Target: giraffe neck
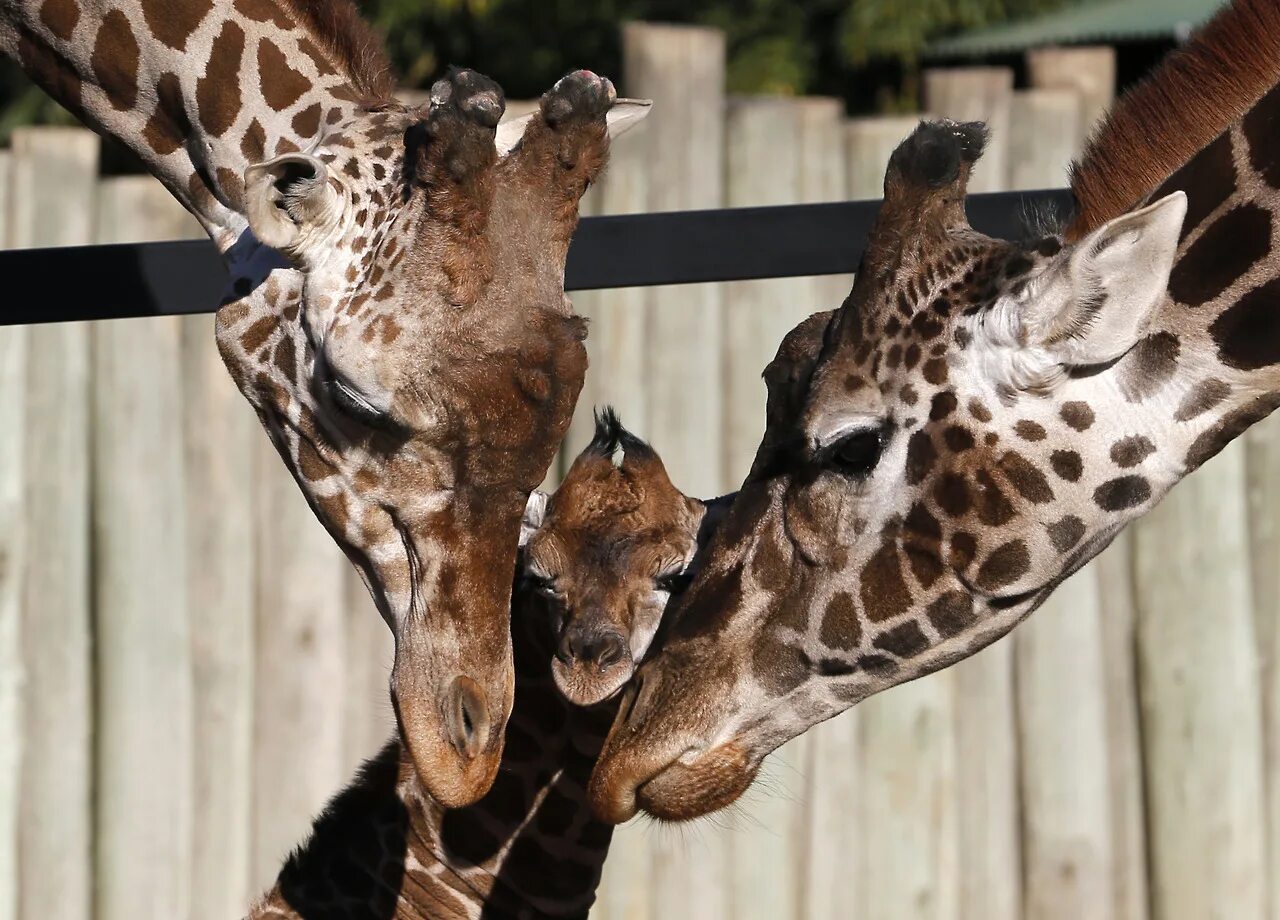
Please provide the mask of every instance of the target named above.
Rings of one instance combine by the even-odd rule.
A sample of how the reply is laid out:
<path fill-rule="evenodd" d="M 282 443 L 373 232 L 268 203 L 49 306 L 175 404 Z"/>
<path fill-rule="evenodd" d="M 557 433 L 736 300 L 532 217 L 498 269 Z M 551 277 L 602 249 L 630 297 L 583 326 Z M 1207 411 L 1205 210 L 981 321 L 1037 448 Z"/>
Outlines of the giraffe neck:
<path fill-rule="evenodd" d="M 337 13 L 328 18 L 288 0 L 70 0 L 3 0 L 0 4 L 0 47 L 46 92 L 96 130 L 127 145 L 196 217 L 225 252 L 245 231 L 243 174 L 246 167 L 280 154 L 314 148 L 327 133 L 344 124 L 365 103 L 370 89 L 385 90 L 385 80 L 360 75 L 342 59 L 350 37 L 333 33 L 337 28 L 361 29 L 343 2 L 316 3 Z"/>
<path fill-rule="evenodd" d="M 593 901 L 612 830 L 591 817 L 584 790 L 616 709 L 616 702 L 585 709 L 567 704 L 554 687 L 549 664 L 554 651 L 544 611 L 517 592 L 513 620 L 517 680 L 515 708 L 508 724 L 503 764 L 493 789 L 475 806 L 445 812 L 423 790 L 409 756 L 398 738 L 389 742 L 316 822 L 311 839 L 290 858 L 266 899 L 250 914 L 251 920 L 310 917 L 367 918 L 585 917 Z"/>

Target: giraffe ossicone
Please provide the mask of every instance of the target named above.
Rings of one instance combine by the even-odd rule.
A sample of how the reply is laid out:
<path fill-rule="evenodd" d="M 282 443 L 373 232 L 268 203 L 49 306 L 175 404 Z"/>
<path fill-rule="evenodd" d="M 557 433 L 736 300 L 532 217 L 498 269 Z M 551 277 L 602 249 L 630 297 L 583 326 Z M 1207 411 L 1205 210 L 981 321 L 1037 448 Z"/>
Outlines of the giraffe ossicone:
<path fill-rule="evenodd" d="M 592 804 L 605 820 L 624 821 L 640 809 L 670 821 L 692 818 L 729 804 L 750 785 L 763 758 L 785 741 L 877 692 L 950 665 L 1000 638 L 1180 480 L 1280 403 L 1280 260 L 1272 230 L 1280 203 L 1280 7 L 1266 0 L 1236 0 L 1146 83 L 1120 101 L 1072 173 L 1079 213 L 1061 234 L 1015 242 L 990 239 L 969 227 L 964 212 L 965 186 L 986 134 L 980 125 L 924 124 L 891 156 L 884 199 L 850 295 L 838 311 L 814 315 L 788 334 L 767 373 L 767 427 L 751 472 L 697 566 L 693 584 L 669 609 L 661 647 L 637 672 L 591 781 Z"/>
<path fill-rule="evenodd" d="M 563 266 L 581 195 L 607 161 L 609 133 L 644 114 L 644 105 L 619 100 L 610 81 L 585 71 L 568 75 L 543 97 L 537 111 L 497 147 L 504 98 L 498 85 L 473 71 L 451 71 L 421 108 L 398 103 L 386 54 L 350 0 L 15 0 L 0 5 L 0 48 L 46 91 L 97 130 L 121 141 L 196 215 L 224 255 L 233 282 L 215 321 L 219 352 L 317 515 L 359 570 L 397 641 L 392 686 L 407 750 L 434 798 L 461 806 L 485 793 L 497 769 L 513 685 L 509 620 L 510 581 L 526 497 L 541 481 L 568 425 L 586 367 L 585 328 L 563 294 Z"/>

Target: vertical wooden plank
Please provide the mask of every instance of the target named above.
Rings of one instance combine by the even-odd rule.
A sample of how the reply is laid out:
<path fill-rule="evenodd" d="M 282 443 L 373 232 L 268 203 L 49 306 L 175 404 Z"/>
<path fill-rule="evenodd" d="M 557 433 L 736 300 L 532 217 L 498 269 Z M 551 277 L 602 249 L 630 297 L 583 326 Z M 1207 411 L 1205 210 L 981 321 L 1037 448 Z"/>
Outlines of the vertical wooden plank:
<path fill-rule="evenodd" d="M 1266 842 L 1268 855 L 1267 876 L 1271 883 L 1269 918 L 1280 918 L 1280 418 L 1271 418 L 1254 426 L 1245 434 L 1251 581 L 1255 628 L 1258 643 L 1264 727 L 1264 781 L 1267 801 Z"/>
<path fill-rule="evenodd" d="M 389 695 L 389 679 L 394 651 L 394 636 L 379 614 L 368 590 L 354 567 L 347 563 L 342 570 L 345 600 L 346 705 L 343 719 L 344 731 L 344 751 L 343 774 L 350 777 L 359 765 L 376 755 L 396 728 Z"/>
<path fill-rule="evenodd" d="M 1136 609 L 1131 530 L 1125 530 L 1085 571 L 1092 570 L 1098 583 L 1102 624 L 1104 677 L 1106 690 L 1107 744 L 1111 833 L 1112 888 L 1114 899 L 1114 916 L 1119 920 L 1145 920 L 1149 915 L 1148 876 L 1148 852 L 1136 654 Z"/>
<path fill-rule="evenodd" d="M 857 865 L 851 872 L 862 882 L 855 912 L 843 906 L 836 915 L 882 920 L 955 920 L 960 917 L 960 894 L 953 684 L 950 672 L 942 672 L 874 696 L 858 706 L 861 732 Z M 847 129 L 848 183 L 850 196 L 856 200 L 881 197 L 884 173 L 892 149 L 918 125 L 919 116 L 854 119 Z"/>
<path fill-rule="evenodd" d="M 589 441 L 594 433 L 593 409 L 611 404 L 629 429 L 641 437 L 648 437 L 646 358 L 649 315 L 647 305 L 648 292 L 641 287 L 606 291 L 576 292 L 572 298 L 576 311 L 590 321 L 587 343 L 589 366 L 575 415 L 566 440 L 564 461 L 567 465 Z M 654 121 L 646 120 L 612 145 L 610 164 L 601 180 L 584 198 L 583 213 L 597 215 L 636 213 L 648 209 L 649 183 L 656 178 L 647 161 L 647 135 Z M 641 91 L 627 87 L 626 92 L 634 96 Z"/>
<path fill-rule="evenodd" d="M 181 343 L 186 499 L 187 593 L 191 617 L 195 726 L 194 741 L 194 839 L 192 855 L 192 920 L 212 920 L 241 915 L 255 892 L 250 881 L 254 703 L 254 628 L 255 486 L 252 448 L 264 437 L 255 414 L 233 383 L 216 349 L 212 316 L 183 317 Z"/>
<path fill-rule="evenodd" d="M 187 600 L 179 323 L 174 317 L 97 322 L 91 329 L 93 419 L 93 573 L 96 709 L 95 831 L 96 916 L 106 920 L 186 916 L 190 903 L 193 790 L 192 645 Z M 124 243 L 166 237 L 173 198 L 149 176 L 104 181 L 99 188 L 98 243 Z"/>
<path fill-rule="evenodd" d="M 797 915 L 815 920 L 836 920 L 850 915 L 849 906 L 858 902 L 864 884 L 859 875 L 861 831 L 864 823 L 861 817 L 860 728 L 859 707 L 809 730 L 792 758 L 799 763 L 802 813 L 799 835 L 800 863 L 798 874 Z M 842 100 L 822 98 L 796 99 L 801 121 L 798 146 L 800 158 L 799 201 L 807 203 L 844 200 L 848 197 L 844 110 Z M 801 312 L 807 314 L 839 306 L 851 286 L 851 276 L 837 275 L 808 279 Z"/>
<path fill-rule="evenodd" d="M 20 781 L 23 736 L 22 697 L 24 666 L 21 654 L 22 576 L 25 566 L 24 464 L 27 330 L 20 328 L 0 329 L 0 394 L 0 429 L 8 433 L 0 442 L 0 920 L 18 920 Z M 7 247 L 11 154 L 0 150 L 0 248 Z"/>
<path fill-rule="evenodd" d="M 1032 89 L 1015 92 L 1011 102 L 1009 149 L 1010 191 L 1066 187 L 1068 183 L 1068 166 L 1078 151 L 1077 145 L 1080 134 L 1081 104 L 1079 94 L 1068 89 Z"/>
<path fill-rule="evenodd" d="M 1183 483 L 1134 528 L 1140 681 L 1147 774 L 1153 911 L 1162 920 L 1221 918 L 1252 920 L 1265 916 L 1266 860 L 1261 820 L 1263 747 L 1261 701 L 1248 572 L 1240 561 L 1248 557 L 1243 443 L 1237 442 Z"/>
<path fill-rule="evenodd" d="M 309 829 L 311 819 L 347 778 L 344 731 L 346 606 L 345 569 L 349 563 L 315 516 L 269 439 L 259 432 L 253 452 L 256 503 L 254 796 L 252 888 L 262 890 L 274 879 L 284 857 Z"/>
<path fill-rule="evenodd" d="M 725 37 L 718 29 L 632 23 L 623 27 L 624 83 L 628 94 L 652 99 L 661 117 L 650 118 L 643 136 L 627 140 L 643 154 L 650 172 L 645 210 L 658 211 L 721 207 L 723 202 Z M 721 288 L 715 284 L 648 289 L 644 294 L 647 327 L 644 377 L 646 418 L 643 431 L 662 455 L 674 482 L 687 493 L 702 496 L 718 495 L 733 485 L 724 481 L 722 462 Z M 694 916 L 711 920 L 729 915 L 727 833 L 704 825 L 694 834 L 667 831 L 653 835 L 653 917 Z"/>
<path fill-rule="evenodd" d="M 1002 641 L 954 667 L 952 678 L 956 688 L 957 771 L 961 870 L 962 918 L 1008 918 L 1020 915 L 1021 893 L 1019 862 L 1017 774 L 1012 672 L 1012 642 Z M 1007 186 L 1013 75 L 1008 68 L 983 67 L 925 71 L 924 79 L 926 104 L 933 113 L 959 121 L 983 121 L 990 130 L 990 139 L 969 183 L 970 192 L 1001 191 Z"/>
<path fill-rule="evenodd" d="M 1079 150 L 1110 107 L 1116 91 L 1116 49 L 1111 46 L 1083 46 L 1079 47 L 1048 47 L 1029 50 L 1026 55 L 1027 72 L 1031 87 L 1046 89 L 1068 89 L 1076 92 L 1081 100 L 1081 115 L 1077 140 L 1074 145 Z"/>
<path fill-rule="evenodd" d="M 1090 566 L 1068 579 L 1015 635 L 1017 666 L 1024 876 L 1026 880 L 1026 916 L 1035 920 L 1071 920 L 1082 917 L 1104 920 L 1113 916 L 1112 865 L 1108 746 L 1101 610 L 1097 577 Z"/>
<path fill-rule="evenodd" d="M 703 28 L 632 23 L 623 27 L 624 71 L 628 93 L 652 99 L 663 117 L 650 120 L 649 129 L 632 143 L 642 147 L 651 172 L 646 211 L 667 211 L 723 206 L 725 37 L 721 31 Z M 648 429 L 675 482 L 689 494 L 710 496 L 734 485 L 724 480 L 720 460 L 722 455 L 721 288 L 716 284 L 649 289 L 647 293 L 648 326 L 646 371 Z"/>
<path fill-rule="evenodd" d="M 981 160 L 975 166 L 968 187 L 970 193 L 1001 191 L 1007 188 L 1009 168 L 1010 113 L 1013 94 L 1013 73 L 1011 69 L 1000 67 L 967 67 L 942 69 L 926 69 L 923 76 L 925 106 L 929 111 L 958 122 L 984 121 L 990 130 L 990 137 Z"/>
<path fill-rule="evenodd" d="M 91 914 L 92 881 L 91 804 L 92 747 L 92 686 L 90 650 L 88 336 L 83 323 L 28 328 L 25 469 L 27 560 L 23 581 L 21 636 L 25 670 L 21 786 L 19 916 L 25 920 L 82 920 Z M 13 134 L 13 190 L 9 239 L 13 247 L 84 244 L 92 241 L 99 142 L 95 135 L 80 129 L 30 128 Z"/>
<path fill-rule="evenodd" d="M 648 438 L 646 361 L 648 324 L 647 291 L 641 287 L 615 290 L 574 293 L 572 298 L 576 311 L 590 321 L 587 347 L 590 363 L 574 417 L 562 451 L 562 465 L 565 469 L 594 435 L 593 409 L 611 404 L 617 410 L 624 425 L 641 437 Z M 591 916 L 596 920 L 645 920 L 652 915 L 653 883 L 652 834 L 638 821 L 616 828 Z M 651 176 L 646 153 L 646 135 L 654 121 L 646 120 L 612 145 L 608 170 L 583 201 L 582 213 L 594 215 L 634 213 L 646 210 Z M 621 85 L 620 92 L 635 97 L 640 91 Z"/>
<path fill-rule="evenodd" d="M 20 328 L 0 328 L 0 408 L 0 429 L 7 433 L 0 441 L 0 920 L 18 920 L 20 777 L 23 734 L 22 728 L 21 581 L 25 563 L 24 466 L 27 330 Z M 0 150 L 0 248 L 7 247 L 7 220 L 10 198 L 10 153 Z"/>
<path fill-rule="evenodd" d="M 723 478 L 726 483 L 740 483 L 748 471 L 763 433 L 766 390 L 761 374 L 789 330 L 808 315 L 814 286 L 810 279 L 794 278 L 725 284 L 723 347 L 724 393 Z M 732 909 L 734 918 L 784 918 L 797 916 L 804 811 L 801 796 L 809 741 L 801 735 L 767 760 L 762 787 L 773 792 L 754 798 L 744 809 L 751 820 L 742 822 L 730 838 Z M 776 97 L 737 97 L 729 100 L 726 124 L 726 203 L 729 208 L 797 203 L 801 197 L 801 156 L 802 108 L 795 100 Z"/>

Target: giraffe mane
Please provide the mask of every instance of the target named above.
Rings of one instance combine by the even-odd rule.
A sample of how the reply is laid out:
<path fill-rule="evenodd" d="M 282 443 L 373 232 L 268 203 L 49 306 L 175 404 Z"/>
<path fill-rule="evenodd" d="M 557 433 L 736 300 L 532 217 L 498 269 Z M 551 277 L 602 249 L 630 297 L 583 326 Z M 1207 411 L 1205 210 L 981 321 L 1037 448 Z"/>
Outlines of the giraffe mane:
<path fill-rule="evenodd" d="M 1078 209 L 1065 234 L 1072 242 L 1140 203 L 1175 171 L 1216 138 L 1280 80 L 1280 4 L 1272 0 L 1233 0 L 1157 67 L 1153 73 L 1123 95 L 1094 132 L 1084 152 L 1071 168 L 1071 187 Z"/>
<path fill-rule="evenodd" d="M 321 48 L 350 81 L 353 88 L 363 97 L 368 105 L 373 106 L 391 100 L 395 87 L 395 75 L 383 41 L 366 21 L 353 0 L 281 0 L 282 4 L 298 23 L 308 30 Z"/>

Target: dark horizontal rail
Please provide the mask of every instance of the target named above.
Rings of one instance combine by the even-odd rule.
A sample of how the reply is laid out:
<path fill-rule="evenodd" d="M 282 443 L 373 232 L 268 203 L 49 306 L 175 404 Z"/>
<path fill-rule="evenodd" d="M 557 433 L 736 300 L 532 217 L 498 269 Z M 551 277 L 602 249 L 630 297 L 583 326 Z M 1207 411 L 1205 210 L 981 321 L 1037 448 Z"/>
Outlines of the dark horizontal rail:
<path fill-rule="evenodd" d="M 835 274 L 855 271 L 879 201 L 661 213 L 584 218 L 574 238 L 566 270 L 566 289 L 581 290 Z M 0 325 L 9 325 L 213 312 L 224 293 L 227 277 L 219 254 L 208 241 L 191 241 L 0 251 L 0 274 L 12 285 L 7 303 L 0 307 Z M 1066 214 L 1071 201 L 1068 191 L 1055 191 L 972 195 L 967 202 L 972 226 L 994 237 L 1013 238 L 1022 235 L 1028 216 L 1048 209 Z"/>

